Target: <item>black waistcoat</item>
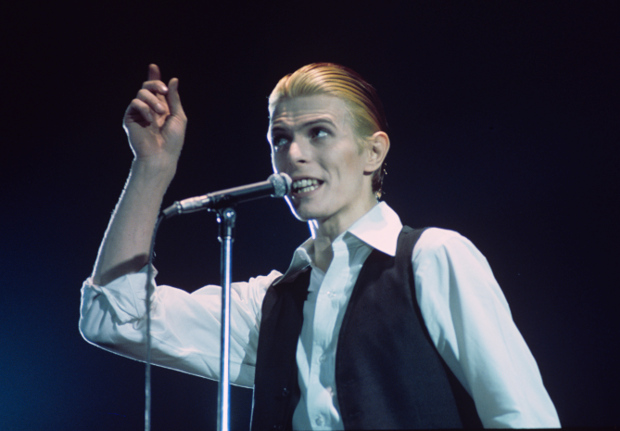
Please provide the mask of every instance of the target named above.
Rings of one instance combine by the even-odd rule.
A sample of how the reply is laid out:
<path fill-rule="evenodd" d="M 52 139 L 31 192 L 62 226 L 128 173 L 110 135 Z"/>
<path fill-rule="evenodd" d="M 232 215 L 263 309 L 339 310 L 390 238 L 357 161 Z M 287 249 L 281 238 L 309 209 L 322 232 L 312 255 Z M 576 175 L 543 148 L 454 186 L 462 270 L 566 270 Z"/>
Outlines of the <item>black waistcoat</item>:
<path fill-rule="evenodd" d="M 404 227 L 399 236 L 396 256 L 392 257 L 374 249 L 363 266 L 350 298 L 339 334 L 336 355 L 336 392 L 345 429 L 395 429 L 479 427 L 480 423 L 472 400 L 443 362 L 432 342 L 423 321 L 415 295 L 411 261 L 412 250 L 422 231 Z M 260 431 L 270 429 L 292 429 L 292 416 L 300 397 L 296 359 L 297 344 L 303 321 L 303 305 L 307 297 L 310 273 L 309 268 L 292 278 L 275 284 L 267 291 L 262 307 L 262 317 L 258 348 L 252 421 L 252 431 Z"/>

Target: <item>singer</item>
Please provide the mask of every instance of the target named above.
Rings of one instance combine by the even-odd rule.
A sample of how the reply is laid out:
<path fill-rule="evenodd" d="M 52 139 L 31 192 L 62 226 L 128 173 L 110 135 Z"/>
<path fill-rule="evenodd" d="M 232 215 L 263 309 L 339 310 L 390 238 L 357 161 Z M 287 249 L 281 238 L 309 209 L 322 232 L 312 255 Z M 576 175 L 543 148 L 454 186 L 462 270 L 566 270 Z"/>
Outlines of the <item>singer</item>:
<path fill-rule="evenodd" d="M 252 429 L 393 429 L 483 427 L 498 428 L 560 427 L 556 411 L 545 389 L 535 361 L 511 317 L 510 310 L 486 260 L 470 241 L 452 230 L 404 228 L 397 214 L 384 202 L 380 202 L 384 162 L 390 146 L 382 105 L 374 88 L 353 71 L 334 63 L 310 64 L 281 79 L 269 97 L 269 138 L 274 173 L 287 173 L 292 179 L 291 190 L 286 198 L 294 216 L 310 225 L 311 237 L 295 250 L 290 267 L 283 274 L 275 271 L 232 285 L 231 344 L 231 383 L 255 389 Z M 82 285 L 80 329 L 86 341 L 127 357 L 144 360 L 145 295 L 146 265 L 151 236 L 164 194 L 176 172 L 187 121 L 179 96 L 179 81 L 173 77 L 166 86 L 156 65 L 150 65 L 147 79 L 125 112 L 124 125 L 134 157 L 128 179 L 100 247 L 92 276 Z M 152 301 L 153 363 L 212 379 L 219 379 L 220 288 L 211 284 L 192 293 L 164 285 L 156 286 Z"/>

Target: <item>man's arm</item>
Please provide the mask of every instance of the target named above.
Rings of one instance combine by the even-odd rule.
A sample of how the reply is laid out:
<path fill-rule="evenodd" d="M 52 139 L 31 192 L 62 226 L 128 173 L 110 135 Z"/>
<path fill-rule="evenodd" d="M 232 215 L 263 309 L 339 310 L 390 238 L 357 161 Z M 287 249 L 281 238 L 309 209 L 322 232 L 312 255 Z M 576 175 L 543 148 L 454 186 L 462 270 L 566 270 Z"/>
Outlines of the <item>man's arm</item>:
<path fill-rule="evenodd" d="M 148 79 L 126 110 L 123 123 L 134 157 L 128 179 L 101 243 L 92 276 L 93 284 L 104 285 L 120 276 L 138 271 L 147 263 L 151 237 L 164 194 L 175 174 L 179 156 L 182 148 L 187 120 L 181 104 L 178 89 L 178 79 L 172 78 L 167 87 L 161 80 L 161 75 L 158 67 L 153 64 L 149 66 Z"/>
<path fill-rule="evenodd" d="M 485 428 L 554 428 L 560 426 L 555 408 L 543 384 L 537 364 L 513 320 L 507 303 L 486 259 L 469 240 L 452 231 L 431 228 L 426 230 L 414 248 L 413 263 L 417 297 L 426 326 L 442 358 L 473 397 L 480 418 Z"/>
<path fill-rule="evenodd" d="M 99 251 L 93 274 L 82 285 L 79 329 L 85 340 L 108 351 L 139 360 L 145 360 L 146 300 L 146 270 L 142 268 L 147 262 L 152 233 L 163 196 L 175 173 L 187 122 L 178 94 L 178 80 L 172 79 L 167 87 L 161 82 L 158 66 L 150 65 L 148 79 L 125 113 L 124 124 L 134 156 L 130 174 L 118 204 L 113 214 Z M 151 360 L 153 364 L 213 379 L 219 379 L 219 364 L 221 288 L 215 285 L 206 286 L 192 293 L 171 287 L 157 285 L 152 298 L 151 329 L 152 343 Z M 253 385 L 261 306 L 266 290 L 281 274 L 273 270 L 269 275 L 253 278 L 246 282 L 231 284 L 231 353 L 230 376 L 233 384 L 249 387 Z"/>

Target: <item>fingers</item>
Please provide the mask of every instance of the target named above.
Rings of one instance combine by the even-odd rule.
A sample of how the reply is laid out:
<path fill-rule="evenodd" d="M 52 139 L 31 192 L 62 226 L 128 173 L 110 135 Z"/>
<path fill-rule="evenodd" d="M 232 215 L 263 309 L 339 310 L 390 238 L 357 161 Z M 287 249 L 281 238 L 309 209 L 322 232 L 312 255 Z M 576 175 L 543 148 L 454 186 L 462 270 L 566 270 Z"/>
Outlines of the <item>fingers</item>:
<path fill-rule="evenodd" d="M 154 111 L 158 114 L 163 115 L 168 113 L 168 109 L 165 105 L 165 99 L 162 97 L 158 97 L 158 94 L 154 92 L 144 88 L 138 91 L 136 98 L 143 102 Z"/>
<path fill-rule="evenodd" d="M 126 114 L 126 121 L 130 121 L 135 122 L 142 124 L 144 120 L 149 124 L 154 122 L 154 117 L 149 106 L 144 102 L 137 98 L 134 98 L 131 102 L 127 109 Z"/>
<path fill-rule="evenodd" d="M 155 64 L 150 64 L 148 70 L 148 79 L 143 83 L 142 88 L 143 89 L 150 91 L 155 94 L 159 94 L 164 95 L 169 91 L 165 84 L 161 80 L 161 75 L 159 67 Z"/>
<path fill-rule="evenodd" d="M 156 93 L 164 95 L 169 91 L 168 87 L 160 80 L 154 80 L 152 81 L 145 81 L 143 84 L 142 88 L 154 92 L 152 93 Z"/>
<path fill-rule="evenodd" d="M 165 97 L 169 94 L 169 89 L 161 79 L 161 75 L 159 67 L 155 64 L 150 64 L 148 70 L 148 80 L 143 83 L 142 90 L 139 91 L 137 98 L 148 104 L 157 114 L 168 114 L 167 105 L 171 102 Z M 177 105 L 180 105 L 180 100 L 177 93 L 173 99 Z M 178 89 L 178 80 L 174 79 L 170 82 L 176 81 L 177 87 Z M 169 110 L 174 114 L 172 108 Z"/>
<path fill-rule="evenodd" d="M 135 99 L 131 102 L 130 111 L 139 113 L 142 118 L 149 122 L 153 122 L 155 118 L 154 114 L 165 115 L 169 113 L 165 96 L 168 92 L 168 88 L 161 80 L 161 75 L 159 67 L 155 64 L 150 64 L 148 68 L 148 80 L 143 83 L 142 88 L 138 92 Z"/>
<path fill-rule="evenodd" d="M 158 118 L 164 119 L 169 114 L 176 116 L 183 120 L 185 119 L 185 114 L 182 107 L 178 90 L 178 78 L 171 79 L 168 87 L 161 80 L 161 75 L 159 67 L 154 64 L 150 64 L 148 70 L 148 80 L 143 83 L 142 88 L 138 92 L 136 98 L 132 100 L 127 112 L 137 121 L 136 114 L 144 120 L 151 123 Z"/>
<path fill-rule="evenodd" d="M 150 64 L 148 68 L 148 79 L 146 80 L 150 81 L 161 80 L 161 75 L 159 67 L 155 64 Z"/>

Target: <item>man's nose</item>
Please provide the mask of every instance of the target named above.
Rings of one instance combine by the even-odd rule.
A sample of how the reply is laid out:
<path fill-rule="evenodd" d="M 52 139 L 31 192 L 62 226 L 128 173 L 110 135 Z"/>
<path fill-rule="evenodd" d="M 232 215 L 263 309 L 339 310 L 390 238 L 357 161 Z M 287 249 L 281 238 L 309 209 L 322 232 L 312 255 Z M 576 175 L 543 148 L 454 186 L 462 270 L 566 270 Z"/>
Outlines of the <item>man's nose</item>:
<path fill-rule="evenodd" d="M 303 163 L 307 163 L 307 149 L 302 142 L 296 139 L 289 145 L 288 157 L 290 162 L 294 164 Z"/>

